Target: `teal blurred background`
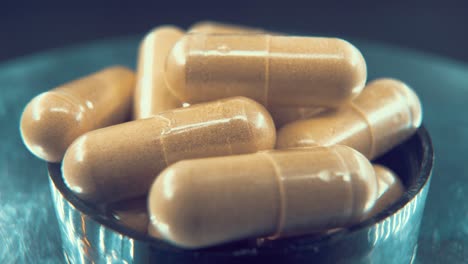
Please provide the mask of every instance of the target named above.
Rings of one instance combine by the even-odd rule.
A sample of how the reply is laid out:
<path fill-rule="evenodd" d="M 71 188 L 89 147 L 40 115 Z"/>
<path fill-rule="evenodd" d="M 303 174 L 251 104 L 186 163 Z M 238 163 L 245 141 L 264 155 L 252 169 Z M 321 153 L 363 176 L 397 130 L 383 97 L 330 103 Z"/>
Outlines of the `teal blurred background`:
<path fill-rule="evenodd" d="M 447 1 L 369 1 L 307 1 L 303 2 L 289 1 L 250 1 L 246 3 L 239 1 L 151 1 L 145 2 L 135 1 L 16 1 L 2 0 L 0 4 L 0 62 L 39 51 L 99 39 L 145 32 L 160 24 L 174 24 L 185 27 L 197 21 L 210 19 L 255 26 L 269 29 L 289 32 L 294 31 L 305 33 L 344 37 L 356 37 L 360 39 L 379 41 L 441 55 L 468 62 L 468 1 L 451 2 Z"/>

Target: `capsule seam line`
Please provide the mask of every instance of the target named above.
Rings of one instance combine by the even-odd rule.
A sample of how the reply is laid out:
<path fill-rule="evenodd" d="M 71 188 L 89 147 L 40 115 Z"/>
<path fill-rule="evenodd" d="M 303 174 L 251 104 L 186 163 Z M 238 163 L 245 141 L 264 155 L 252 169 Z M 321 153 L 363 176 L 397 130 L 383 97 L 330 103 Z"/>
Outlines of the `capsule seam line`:
<path fill-rule="evenodd" d="M 167 167 L 169 164 L 167 152 L 165 140 L 165 138 L 167 134 L 167 127 L 171 127 L 171 120 L 161 115 L 159 115 L 157 116 L 163 119 L 165 119 L 168 121 L 169 125 L 166 125 L 165 129 L 163 131 L 160 136 L 161 143 L 162 147 L 163 157 Z M 155 116 L 154 118 L 156 118 Z"/>
<path fill-rule="evenodd" d="M 267 35 L 266 48 L 267 53 L 265 66 L 265 75 L 264 94 L 264 106 L 267 107 L 268 105 L 268 101 L 269 85 L 270 81 L 269 78 L 270 72 L 269 74 L 270 68 L 270 47 L 271 35 Z"/>
<path fill-rule="evenodd" d="M 170 93 L 171 94 L 175 97 L 181 101 L 180 99 L 174 91 L 173 87 L 170 86 L 168 81 L 167 80 L 167 58 L 169 57 L 167 53 L 165 60 L 163 74 L 162 73 L 163 77 L 164 83 L 167 89 Z M 186 86 L 186 77 L 184 80 L 184 86 Z"/>
<path fill-rule="evenodd" d="M 276 230 L 275 233 L 269 237 L 273 239 L 279 237 L 284 229 L 285 219 L 286 203 L 284 197 L 286 196 L 282 178 L 281 175 L 281 170 L 276 163 L 268 153 L 264 152 L 259 152 L 261 155 L 265 156 L 268 161 L 270 162 L 274 169 L 275 173 L 275 177 L 274 177 L 277 183 L 279 196 L 279 208 L 277 224 Z"/>
<path fill-rule="evenodd" d="M 399 95 L 397 96 L 400 97 L 406 104 L 406 106 L 410 120 L 410 123 L 412 127 L 414 119 L 413 114 L 410 108 L 410 104 L 408 100 L 408 96 L 404 96 L 406 95 L 402 93 L 400 89 L 394 89 L 398 92 L 395 93 Z"/>
<path fill-rule="evenodd" d="M 350 213 L 348 220 L 348 222 L 350 221 L 352 217 L 354 217 L 355 212 L 355 208 L 354 207 L 356 203 L 355 201 L 354 186 L 353 174 L 350 170 L 348 166 L 343 158 L 340 153 L 335 150 L 337 149 L 334 149 L 332 150 L 341 162 L 342 166 L 344 167 L 346 172 L 349 173 L 350 179 L 351 185 L 350 183 L 351 189 L 351 198 L 350 200 L 351 204 L 346 208 L 351 208 Z"/>
<path fill-rule="evenodd" d="M 370 134 L 370 147 L 368 155 L 366 155 L 369 159 L 373 157 L 375 153 L 375 139 L 374 134 L 375 134 L 372 128 L 372 126 L 369 120 L 364 112 L 353 102 L 350 103 L 351 108 L 361 116 L 364 120 L 367 125 L 367 129 L 369 130 Z"/>
<path fill-rule="evenodd" d="M 247 118 L 246 118 L 248 131 L 250 137 L 255 143 L 255 150 L 258 150 L 259 148 L 257 143 L 259 143 L 252 137 L 254 137 L 254 133 L 252 131 L 252 127 L 251 122 L 248 122 Z M 242 109 L 244 118 L 245 117 L 248 117 L 247 116 L 245 108 L 245 105 L 243 105 Z M 230 144 L 231 153 L 232 155 L 232 148 Z"/>
<path fill-rule="evenodd" d="M 233 152 L 231 140 L 229 136 L 227 136 L 226 139 L 226 141 L 228 145 L 230 153 L 230 155 L 231 155 L 235 154 Z M 248 130 L 251 136 L 252 136 L 252 132 L 251 131 L 250 125 L 248 125 Z M 218 103 L 219 107 L 221 107 L 223 110 L 223 105 L 220 101 L 220 103 Z M 244 117 L 246 115 L 245 112 L 245 107 L 242 108 L 242 109 L 244 113 Z M 223 112 L 223 117 L 226 117 L 224 110 Z M 233 122 L 231 121 L 233 120 L 229 119 L 229 123 Z"/>

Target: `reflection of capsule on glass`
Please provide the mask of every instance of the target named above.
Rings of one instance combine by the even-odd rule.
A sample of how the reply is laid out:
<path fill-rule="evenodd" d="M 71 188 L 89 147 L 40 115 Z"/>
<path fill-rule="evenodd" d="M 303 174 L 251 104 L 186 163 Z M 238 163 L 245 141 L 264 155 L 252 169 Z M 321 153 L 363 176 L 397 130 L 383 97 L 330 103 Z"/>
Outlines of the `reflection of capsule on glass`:
<path fill-rule="evenodd" d="M 184 32 L 179 28 L 172 26 L 160 26 L 147 34 L 140 45 L 138 61 L 136 86 L 134 98 L 134 109 L 133 118 L 136 119 L 146 118 L 164 111 L 176 108 L 181 107 L 182 103 L 168 90 L 164 77 L 164 67 L 167 55 L 177 41 L 183 36 Z"/>
<path fill-rule="evenodd" d="M 151 223 L 155 226 L 163 238 L 182 247 L 193 248 L 203 247 L 245 238 L 306 234 L 333 228 L 351 225 L 362 220 L 373 206 L 377 193 L 377 184 L 371 164 L 363 155 L 347 146 L 337 146 L 263 152 L 251 154 L 188 160 L 178 162 L 164 170 L 151 187 L 148 203 Z"/>
<path fill-rule="evenodd" d="M 364 86 L 366 79 L 366 64 L 360 52 L 351 44 L 341 39 L 327 38 L 281 36 L 262 34 L 239 34 L 235 35 L 215 34 L 187 34 L 176 43 L 167 58 L 165 76 L 170 90 L 182 101 L 190 103 L 195 103 L 213 100 L 233 96 L 243 96 L 251 98 L 261 103 L 269 109 L 276 107 L 292 106 L 307 107 L 312 106 L 325 107 L 336 107 L 351 100 L 359 94 Z"/>
<path fill-rule="evenodd" d="M 269 114 L 263 106 L 250 99 L 242 97 L 236 97 L 208 103 L 193 105 L 189 107 L 170 110 L 146 119 L 141 119 L 86 133 L 75 141 L 66 152 L 62 167 L 62 171 L 66 184 L 76 195 L 85 200 L 97 202 L 112 202 L 144 195 L 148 190 L 155 177 L 167 166 L 183 159 L 251 153 L 261 150 L 272 149 L 275 143 L 276 133 L 274 125 Z"/>
<path fill-rule="evenodd" d="M 422 112 L 420 101 L 414 91 L 405 84 L 399 81 L 391 79 L 379 79 L 368 84 L 359 97 L 349 104 L 334 111 L 327 111 L 307 120 L 297 121 L 284 126 L 278 133 L 277 148 L 307 147 L 319 145 L 323 146 L 337 144 L 347 145 L 363 153 L 368 159 L 372 159 L 386 152 L 412 135 L 421 124 Z"/>
<path fill-rule="evenodd" d="M 22 114 L 20 127 L 22 139 L 29 150 L 38 157 L 50 162 L 60 162 L 68 146 L 79 136 L 89 131 L 123 122 L 129 118 L 131 105 L 131 100 L 135 83 L 135 77 L 133 72 L 125 67 L 113 66 L 74 81 L 67 83 L 47 92 L 42 93 L 30 101 Z"/>

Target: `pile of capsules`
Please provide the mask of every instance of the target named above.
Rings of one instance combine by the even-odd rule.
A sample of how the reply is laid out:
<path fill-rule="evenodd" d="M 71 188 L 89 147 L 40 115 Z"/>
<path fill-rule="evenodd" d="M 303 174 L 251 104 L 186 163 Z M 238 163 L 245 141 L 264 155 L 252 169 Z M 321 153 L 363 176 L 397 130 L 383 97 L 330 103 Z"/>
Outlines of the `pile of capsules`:
<path fill-rule="evenodd" d="M 369 162 L 412 136 L 421 124 L 422 112 L 419 98 L 405 83 L 394 79 L 378 79 L 366 84 L 367 74 L 366 63 L 360 51 L 343 39 L 282 35 L 261 30 L 209 22 L 194 24 L 186 33 L 174 26 L 160 26 L 148 34 L 141 43 L 136 76 L 131 70 L 118 66 L 108 68 L 36 96 L 25 108 L 21 121 L 21 133 L 25 144 L 34 155 L 49 162 L 62 162 L 63 179 L 70 190 L 89 204 L 105 205 L 122 224 L 184 248 L 199 248 L 250 238 L 278 238 L 294 235 L 318 233 L 355 224 L 371 217 L 396 201 L 405 192 L 402 183 L 391 170 Z"/>

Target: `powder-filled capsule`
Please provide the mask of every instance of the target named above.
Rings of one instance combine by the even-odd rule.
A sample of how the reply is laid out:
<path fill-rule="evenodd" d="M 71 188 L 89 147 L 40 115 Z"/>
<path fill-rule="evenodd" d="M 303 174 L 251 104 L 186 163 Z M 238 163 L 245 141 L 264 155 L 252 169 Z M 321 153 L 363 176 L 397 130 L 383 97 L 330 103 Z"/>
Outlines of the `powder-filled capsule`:
<path fill-rule="evenodd" d="M 60 162 L 68 146 L 79 136 L 89 131 L 123 122 L 130 117 L 132 97 L 135 84 L 135 77 L 133 71 L 120 66 L 114 66 L 63 85 L 37 96 L 28 103 L 22 115 L 20 128 L 23 141 L 29 150 L 38 157 L 49 162 Z"/>
<path fill-rule="evenodd" d="M 190 103 L 196 103 L 234 96 L 244 96 L 258 101 L 269 109 L 280 106 L 292 106 L 307 107 L 311 106 L 328 107 L 336 107 L 354 98 L 361 92 L 366 80 L 366 65 L 361 53 L 350 43 L 340 39 L 328 38 L 282 36 L 263 34 L 236 34 L 232 35 L 218 34 L 187 34 L 176 43 L 167 59 L 165 76 L 170 90 L 182 101 Z"/>
<path fill-rule="evenodd" d="M 279 128 L 286 124 L 297 120 L 301 120 L 306 119 L 312 117 L 317 114 L 326 110 L 326 109 L 318 107 L 296 107 L 292 106 L 288 107 L 267 107 L 272 117 L 277 128 Z M 218 34 L 244 34 L 267 33 L 263 31 L 264 30 L 243 26 L 235 25 L 216 22 L 210 21 L 203 21 L 195 24 L 190 27 L 188 31 L 190 33 Z"/>
<path fill-rule="evenodd" d="M 113 202 L 143 195 L 147 193 L 154 179 L 166 166 L 183 159 L 250 153 L 273 148 L 275 143 L 276 133 L 272 119 L 263 106 L 252 100 L 242 97 L 236 97 L 167 111 L 146 119 L 137 120 L 89 132 L 76 140 L 66 152 L 63 163 L 62 172 L 67 185 L 76 195 L 85 200 L 101 203 Z"/>
<path fill-rule="evenodd" d="M 146 118 L 166 110 L 182 107 L 182 103 L 168 90 L 164 77 L 164 68 L 167 55 L 177 41 L 183 36 L 184 32 L 179 28 L 172 26 L 162 26 L 155 29 L 145 36 L 140 46 L 137 71 L 137 78 L 134 99 L 134 106 L 133 119 L 139 119 Z"/>
<path fill-rule="evenodd" d="M 309 147 L 318 145 L 323 146 L 337 144 L 347 145 L 363 153 L 368 159 L 372 159 L 386 152 L 412 135 L 421 124 L 422 116 L 421 104 L 415 92 L 405 84 L 397 80 L 391 79 L 378 79 L 368 84 L 359 97 L 349 104 L 335 111 L 327 111 L 307 120 L 292 122 L 278 131 L 277 148 Z"/>
<path fill-rule="evenodd" d="M 299 120 L 303 120 L 311 118 L 319 114 L 332 109 L 323 108 L 319 107 L 277 107 L 272 109 L 268 109 L 273 119 L 277 129 L 278 129 L 289 123 Z"/>
<path fill-rule="evenodd" d="M 363 221 L 379 213 L 385 209 L 390 205 L 395 202 L 403 195 L 404 191 L 404 187 L 399 178 L 393 171 L 386 167 L 382 165 L 374 164 L 373 167 L 377 184 L 377 197 L 374 204 L 367 215 Z M 344 229 L 341 227 L 325 230 L 311 235 L 320 236 L 327 235 Z M 266 237 L 264 238 L 258 238 L 256 241 L 257 244 L 263 244 L 275 239 L 277 238 Z M 161 238 L 160 234 L 156 233 L 154 237 Z"/>
<path fill-rule="evenodd" d="M 252 154 L 179 161 L 165 169 L 156 180 L 151 188 L 148 200 L 150 220 L 164 239 L 181 247 L 192 248 L 204 247 L 246 238 L 306 234 L 337 227 L 348 226 L 361 221 L 373 206 L 377 193 L 377 185 L 373 169 L 369 161 L 360 153 L 348 147 L 336 145 L 329 147 L 320 147 L 278 151 L 260 152 Z"/>
<path fill-rule="evenodd" d="M 377 181 L 378 189 L 378 194 L 377 199 L 369 215 L 372 216 L 379 213 L 385 209 L 390 205 L 399 199 L 403 194 L 405 189 L 399 178 L 393 171 L 386 167 L 381 165 L 373 165 Z"/>

